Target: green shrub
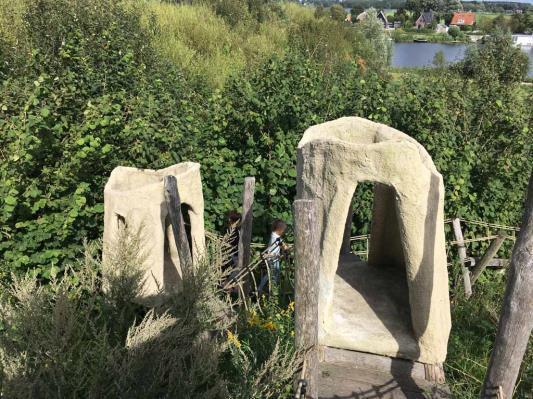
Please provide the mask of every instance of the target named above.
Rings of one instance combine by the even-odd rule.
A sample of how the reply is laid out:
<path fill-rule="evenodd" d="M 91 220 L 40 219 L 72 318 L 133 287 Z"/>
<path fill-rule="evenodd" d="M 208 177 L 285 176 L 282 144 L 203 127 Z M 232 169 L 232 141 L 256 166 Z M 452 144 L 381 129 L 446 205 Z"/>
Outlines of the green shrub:
<path fill-rule="evenodd" d="M 501 273 L 491 273 L 482 284 L 477 283 L 472 297 L 467 300 L 461 292 L 455 292 L 452 308 L 452 329 L 449 342 L 447 359 L 444 365 L 447 381 L 455 397 L 470 399 L 478 398 L 484 379 L 491 352 L 495 339 L 503 296 L 505 280 Z M 527 398 L 533 388 L 532 370 L 533 364 L 533 340 L 529 345 L 524 358 L 514 397 L 519 398 Z M 455 265 L 456 274 L 460 273 L 459 266 Z"/>
<path fill-rule="evenodd" d="M 450 26 L 448 30 L 448 34 L 454 38 L 455 39 L 456 39 L 460 36 L 461 32 L 459 28 L 456 26 Z"/>
<path fill-rule="evenodd" d="M 118 164 L 159 167 L 179 160 L 169 144 L 181 138 L 178 118 L 186 118 L 187 111 L 176 117 L 176 108 L 187 109 L 187 94 L 179 74 L 166 77 L 166 87 L 158 76 L 154 53 L 146 41 L 150 34 L 143 28 L 141 12 L 135 8 L 123 8 L 115 2 L 98 1 L 98 7 L 90 7 L 86 1 L 74 0 L 61 4 L 51 0 L 41 0 L 28 7 L 24 15 L 24 24 L 35 23 L 42 31 L 27 33 L 33 49 L 22 74 L 12 73 L 1 81 L 0 120 L 0 202 L 2 206 L 0 216 L 0 250 L 3 266 L 9 271 L 32 269 L 47 279 L 59 272 L 65 259 L 74 260 L 84 237 L 94 239 L 100 236 L 103 209 L 102 188 L 111 170 Z M 87 21 L 78 18 L 86 8 Z M 180 103 L 174 102 L 179 91 Z"/>
<path fill-rule="evenodd" d="M 291 390 L 291 380 L 298 366 L 289 329 L 283 336 L 266 327 L 261 327 L 272 339 L 260 341 L 245 339 L 245 331 L 250 328 L 247 316 L 236 317 L 231 304 L 220 290 L 221 268 L 226 261 L 223 241 L 212 241 L 206 255 L 186 277 L 181 292 L 166 292 L 155 309 L 141 304 L 136 299 L 141 292 L 143 273 L 141 263 L 144 249 L 140 245 L 139 234 L 123 230 L 109 251 L 110 255 L 103 264 L 94 255 L 96 248 L 88 246 L 83 262 L 46 285 L 41 285 L 36 277 L 15 278 L 13 284 L 2 287 L 0 301 L 0 395 L 11 398 L 43 397 L 134 398 L 159 397 L 214 398 L 288 398 Z M 287 328 L 292 328 L 292 312 L 283 312 Z M 282 311 L 272 302 L 264 317 Z M 237 336 L 242 330 L 242 345 Z"/>
<path fill-rule="evenodd" d="M 469 48 L 464 60 L 460 65 L 465 76 L 483 81 L 489 81 L 494 79 L 506 84 L 520 82 L 526 77 L 528 69 L 529 61 L 528 56 L 518 48 L 513 46 L 511 36 L 500 31 L 483 40 L 482 46 L 473 46 Z"/>

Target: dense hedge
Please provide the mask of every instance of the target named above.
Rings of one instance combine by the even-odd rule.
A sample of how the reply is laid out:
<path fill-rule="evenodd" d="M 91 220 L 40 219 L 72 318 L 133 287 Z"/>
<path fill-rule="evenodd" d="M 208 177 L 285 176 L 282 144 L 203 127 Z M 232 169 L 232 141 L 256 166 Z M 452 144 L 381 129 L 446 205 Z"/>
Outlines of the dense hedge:
<path fill-rule="evenodd" d="M 256 176 L 255 236 L 262 237 L 272 217 L 290 218 L 291 203 L 295 193 L 295 147 L 305 129 L 310 125 L 346 115 L 357 115 L 388 124 L 413 136 L 429 150 L 446 183 L 446 214 L 517 225 L 526 184 L 531 168 L 531 93 L 513 83 L 462 78 L 459 73 L 446 70 L 407 75 L 396 81 L 382 72 L 374 72 L 360 59 L 324 69 L 324 65 L 306 56 L 306 51 L 296 47 L 261 64 L 258 68 L 235 75 L 219 90 L 191 86 L 180 70 L 158 55 L 149 41 L 158 31 L 156 20 L 148 23 L 141 9 L 108 0 L 98 0 L 99 7 L 85 7 L 88 2 L 76 0 L 38 0 L 24 15 L 33 30 L 21 44 L 27 51 L 0 43 L 4 61 L 1 66 L 0 111 L 0 274 L 33 270 L 46 279 L 60 271 L 79 252 L 83 239 L 98 239 L 102 233 L 103 188 L 110 171 L 119 164 L 158 169 L 186 159 L 201 162 L 208 228 L 221 228 L 225 211 L 240 206 L 242 180 L 249 175 Z M 367 232 L 371 197 L 369 187 L 357 192 L 358 232 Z"/>

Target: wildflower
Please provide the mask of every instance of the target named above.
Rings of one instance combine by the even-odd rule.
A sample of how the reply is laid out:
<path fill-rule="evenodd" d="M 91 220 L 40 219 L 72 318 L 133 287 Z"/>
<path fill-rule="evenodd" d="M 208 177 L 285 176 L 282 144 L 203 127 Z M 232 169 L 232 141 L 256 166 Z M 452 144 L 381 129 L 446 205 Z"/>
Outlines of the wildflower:
<path fill-rule="evenodd" d="M 265 329 L 272 330 L 276 330 L 276 325 L 271 321 L 269 321 L 265 323 L 264 322 L 263 326 Z"/>
<path fill-rule="evenodd" d="M 293 301 L 291 301 L 288 305 L 287 309 L 290 311 L 294 311 L 295 307 L 295 302 Z"/>
<path fill-rule="evenodd" d="M 252 326 L 261 324 L 260 323 L 260 319 L 255 310 L 252 310 L 250 313 L 248 320 L 248 324 Z"/>
<path fill-rule="evenodd" d="M 232 333 L 231 331 L 227 331 L 227 342 L 234 345 L 236 348 L 240 349 L 241 347 L 241 343 L 239 340 L 237 335 Z"/>
<path fill-rule="evenodd" d="M 293 338 L 295 334 L 295 332 L 293 329 L 290 333 L 290 334 Z"/>

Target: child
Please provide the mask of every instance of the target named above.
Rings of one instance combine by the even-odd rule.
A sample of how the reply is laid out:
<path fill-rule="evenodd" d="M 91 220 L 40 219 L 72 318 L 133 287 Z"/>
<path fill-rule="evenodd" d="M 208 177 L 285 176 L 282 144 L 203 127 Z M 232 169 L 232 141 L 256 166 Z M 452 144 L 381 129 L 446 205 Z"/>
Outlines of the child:
<path fill-rule="evenodd" d="M 280 260 L 281 250 L 286 250 L 287 247 L 282 238 L 287 228 L 287 224 L 280 219 L 276 219 L 272 224 L 271 234 L 268 247 L 264 253 L 269 268 L 271 272 L 273 283 L 276 284 L 279 282 L 280 272 Z M 264 275 L 258 288 L 258 293 L 260 295 L 268 281 L 268 275 Z"/>

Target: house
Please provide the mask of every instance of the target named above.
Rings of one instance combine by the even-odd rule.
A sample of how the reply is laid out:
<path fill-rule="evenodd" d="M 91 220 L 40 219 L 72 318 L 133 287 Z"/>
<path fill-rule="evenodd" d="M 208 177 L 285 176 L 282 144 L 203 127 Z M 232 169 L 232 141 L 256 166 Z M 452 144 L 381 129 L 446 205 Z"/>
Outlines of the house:
<path fill-rule="evenodd" d="M 437 24 L 436 29 L 435 27 L 435 32 L 438 33 L 447 33 L 448 31 L 448 27 L 444 24 Z"/>
<path fill-rule="evenodd" d="M 513 45 L 517 46 L 526 47 L 533 47 L 533 35 L 519 34 L 514 34 L 513 33 L 512 38 Z"/>
<path fill-rule="evenodd" d="M 435 17 L 435 13 L 431 10 L 427 11 L 425 11 L 421 13 L 418 19 L 416 20 L 415 25 L 417 29 L 428 27 L 431 25 Z"/>
<path fill-rule="evenodd" d="M 385 14 L 382 9 L 377 15 L 377 18 L 383 23 L 385 28 L 388 28 L 389 23 Z"/>
<path fill-rule="evenodd" d="M 388 28 L 389 24 L 389 23 L 386 16 L 382 10 L 377 13 L 377 18 L 382 22 L 385 29 Z M 365 19 L 368 15 L 367 11 L 365 11 L 357 15 L 356 19 L 357 21 L 361 21 Z"/>
<path fill-rule="evenodd" d="M 452 19 L 450 23 L 450 26 L 456 26 L 460 27 L 467 26 L 472 26 L 475 24 L 476 20 L 476 14 L 472 12 L 454 12 L 453 15 Z"/>

